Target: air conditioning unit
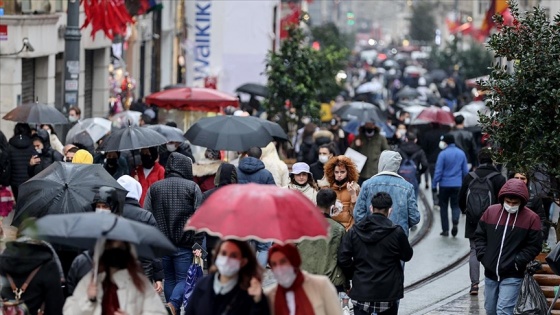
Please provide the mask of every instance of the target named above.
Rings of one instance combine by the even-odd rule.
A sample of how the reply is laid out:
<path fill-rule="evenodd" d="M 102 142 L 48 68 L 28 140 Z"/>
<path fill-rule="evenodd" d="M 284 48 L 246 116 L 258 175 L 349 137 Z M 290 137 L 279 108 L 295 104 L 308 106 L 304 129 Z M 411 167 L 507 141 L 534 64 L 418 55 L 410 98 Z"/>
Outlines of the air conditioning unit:
<path fill-rule="evenodd" d="M 21 12 L 24 14 L 47 14 L 51 13 L 52 9 L 51 1 L 47 0 L 17 0 L 20 4 L 21 8 Z"/>

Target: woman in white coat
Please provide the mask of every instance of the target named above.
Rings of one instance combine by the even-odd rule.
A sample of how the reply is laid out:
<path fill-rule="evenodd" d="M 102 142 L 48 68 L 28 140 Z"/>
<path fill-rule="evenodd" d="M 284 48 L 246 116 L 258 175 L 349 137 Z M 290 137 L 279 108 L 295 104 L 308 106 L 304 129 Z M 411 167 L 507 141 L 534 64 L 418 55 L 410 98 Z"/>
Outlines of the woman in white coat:
<path fill-rule="evenodd" d="M 149 280 L 145 276 L 132 251 L 131 245 L 125 242 L 108 240 L 105 244 L 104 250 L 99 259 L 99 269 L 97 277 L 93 277 L 92 272 L 88 273 L 78 284 L 72 296 L 67 299 L 63 309 L 63 315 L 168 315 L 161 299 L 157 294 Z"/>
<path fill-rule="evenodd" d="M 287 187 L 288 189 L 295 190 L 299 191 L 312 201 L 316 205 L 316 198 L 318 190 L 317 185 L 310 170 L 310 168 L 308 164 L 301 162 L 299 162 L 292 165 L 292 170 L 290 173 L 290 182 Z"/>

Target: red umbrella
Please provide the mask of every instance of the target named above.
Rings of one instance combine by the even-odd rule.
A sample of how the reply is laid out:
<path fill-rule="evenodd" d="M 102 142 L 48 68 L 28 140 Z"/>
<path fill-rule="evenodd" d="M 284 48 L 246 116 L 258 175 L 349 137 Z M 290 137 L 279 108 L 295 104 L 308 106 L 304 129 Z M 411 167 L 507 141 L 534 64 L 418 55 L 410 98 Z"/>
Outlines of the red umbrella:
<path fill-rule="evenodd" d="M 415 119 L 412 124 L 415 125 L 427 123 L 438 123 L 444 125 L 454 125 L 455 121 L 452 113 L 435 106 L 433 106 L 423 110 Z"/>
<path fill-rule="evenodd" d="M 178 109 L 188 111 L 219 112 L 224 108 L 228 106 L 238 107 L 238 99 L 234 96 L 213 89 L 201 88 L 196 88 L 182 87 L 180 88 L 174 88 L 154 93 L 146 97 L 146 103 L 167 109 Z"/>
<path fill-rule="evenodd" d="M 242 240 L 254 239 L 265 242 L 271 241 L 279 243 L 297 242 L 303 239 L 311 239 L 326 238 L 328 234 L 328 223 L 321 212 L 309 199 L 299 192 L 285 188 L 280 188 L 274 185 L 244 184 L 233 184 L 221 188 L 207 199 L 186 224 L 185 229 L 201 231 L 226 239 L 230 238 Z"/>

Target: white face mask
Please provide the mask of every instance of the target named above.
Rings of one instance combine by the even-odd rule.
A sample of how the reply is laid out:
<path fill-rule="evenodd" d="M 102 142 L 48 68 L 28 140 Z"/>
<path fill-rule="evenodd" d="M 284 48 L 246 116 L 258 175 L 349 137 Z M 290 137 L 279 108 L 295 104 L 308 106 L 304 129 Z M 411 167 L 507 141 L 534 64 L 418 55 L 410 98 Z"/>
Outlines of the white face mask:
<path fill-rule="evenodd" d="M 111 210 L 100 208 L 96 208 L 95 211 L 97 213 L 111 213 Z"/>
<path fill-rule="evenodd" d="M 284 266 L 279 266 L 273 269 L 272 271 L 279 285 L 286 289 L 292 286 L 297 276 L 297 275 L 294 269 L 291 265 L 282 265 Z"/>
<path fill-rule="evenodd" d="M 223 255 L 219 255 L 216 260 L 215 264 L 220 274 L 227 277 L 231 277 L 238 273 L 240 269 L 241 265 L 241 261 L 237 259 L 231 258 L 228 257 Z"/>
<path fill-rule="evenodd" d="M 176 151 L 177 148 L 176 147 L 174 144 L 166 144 L 166 147 L 169 152 L 173 152 Z"/>
<path fill-rule="evenodd" d="M 443 150 L 447 147 L 447 145 L 444 141 L 440 141 L 439 143 L 439 147 L 442 151 Z"/>
<path fill-rule="evenodd" d="M 78 121 L 78 118 L 75 116 L 69 116 L 68 119 L 70 122 L 74 122 Z"/>
<path fill-rule="evenodd" d="M 36 149 L 36 151 L 39 155 L 40 154 L 42 153 L 42 149 Z"/>
<path fill-rule="evenodd" d="M 318 159 L 320 163 L 324 164 L 328 162 L 329 158 L 329 156 L 325 155 L 319 155 L 319 158 Z"/>
<path fill-rule="evenodd" d="M 50 136 L 51 134 L 51 130 L 50 129 L 46 129 L 46 131 L 47 131 Z"/>
<path fill-rule="evenodd" d="M 505 202 L 504 203 L 504 208 L 508 213 L 513 214 L 517 213 L 519 209 L 519 205 L 513 206 L 511 206 Z"/>
<path fill-rule="evenodd" d="M 410 118 L 405 118 L 404 123 L 408 125 L 409 123 L 410 125 L 411 119 Z"/>

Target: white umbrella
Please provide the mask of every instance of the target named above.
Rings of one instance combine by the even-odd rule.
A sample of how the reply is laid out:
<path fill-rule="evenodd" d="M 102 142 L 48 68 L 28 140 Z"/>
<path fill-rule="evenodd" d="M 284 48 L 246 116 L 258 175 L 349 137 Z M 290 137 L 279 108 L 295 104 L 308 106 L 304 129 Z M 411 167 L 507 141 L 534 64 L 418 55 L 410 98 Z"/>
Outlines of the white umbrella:
<path fill-rule="evenodd" d="M 478 126 L 479 124 L 479 118 L 478 114 L 469 112 L 459 112 L 461 111 L 453 113 L 454 117 L 458 117 L 456 116 L 461 115 L 465 118 L 464 123 L 465 127 L 471 127 Z"/>
<path fill-rule="evenodd" d="M 73 138 L 77 135 L 83 132 L 87 133 L 91 138 L 94 143 L 100 139 L 106 134 L 111 131 L 112 122 L 106 119 L 102 118 L 89 118 L 78 122 L 69 131 L 66 137 L 66 144 L 71 143 Z"/>
<path fill-rule="evenodd" d="M 484 102 L 480 101 L 475 101 L 477 102 L 472 102 L 464 106 L 460 109 L 460 112 L 467 112 L 471 113 L 476 114 L 479 112 L 481 112 L 485 114 L 489 114 L 489 109 L 485 104 Z"/>
<path fill-rule="evenodd" d="M 141 112 L 127 110 L 114 115 L 109 119 L 114 123 L 114 125 L 118 128 L 127 127 L 130 125 L 138 126 L 139 125 L 139 121 L 142 114 Z"/>

